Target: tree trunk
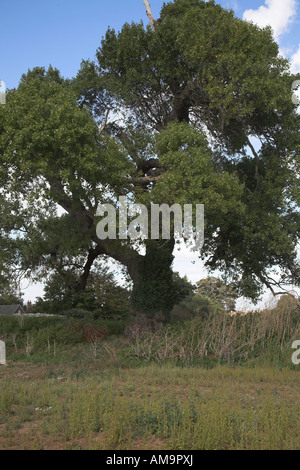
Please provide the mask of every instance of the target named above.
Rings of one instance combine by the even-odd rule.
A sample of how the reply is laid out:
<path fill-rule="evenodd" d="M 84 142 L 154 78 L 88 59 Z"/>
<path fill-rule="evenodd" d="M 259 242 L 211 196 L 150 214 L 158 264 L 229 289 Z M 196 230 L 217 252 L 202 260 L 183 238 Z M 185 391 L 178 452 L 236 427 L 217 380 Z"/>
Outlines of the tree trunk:
<path fill-rule="evenodd" d="M 146 244 L 146 254 L 139 259 L 135 267 L 135 274 L 132 278 L 134 284 L 131 299 L 131 308 L 134 319 L 133 326 L 137 326 L 155 331 L 161 328 L 169 318 L 169 314 L 173 307 L 176 292 L 174 287 L 172 265 L 173 259 L 174 239 L 169 240 L 148 240 Z M 126 332 L 130 335 L 130 327 Z"/>
<path fill-rule="evenodd" d="M 146 13 L 148 17 L 151 24 L 152 30 L 155 31 L 155 21 L 152 14 L 151 7 L 148 1 L 147 0 L 143 0 L 144 4 L 146 8 Z"/>

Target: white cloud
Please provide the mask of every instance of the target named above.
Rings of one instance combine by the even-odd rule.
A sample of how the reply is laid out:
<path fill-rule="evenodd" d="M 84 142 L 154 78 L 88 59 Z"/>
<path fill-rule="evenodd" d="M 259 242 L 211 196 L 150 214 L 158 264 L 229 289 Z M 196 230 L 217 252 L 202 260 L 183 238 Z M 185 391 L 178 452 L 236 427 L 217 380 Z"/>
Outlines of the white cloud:
<path fill-rule="evenodd" d="M 274 39 L 278 42 L 281 35 L 287 31 L 289 26 L 293 20 L 295 16 L 297 8 L 297 0 L 266 0 L 264 5 L 260 6 L 257 10 L 249 9 L 245 11 L 243 15 L 243 19 L 254 22 L 259 26 L 263 27 L 269 25 L 271 26 L 274 32 Z"/>
<path fill-rule="evenodd" d="M 291 69 L 292 73 L 297 74 L 295 73 L 300 73 L 300 45 L 299 43 L 298 50 L 292 55 L 291 60 Z"/>
<path fill-rule="evenodd" d="M 185 245 L 183 241 L 179 241 L 181 243 L 175 246 L 174 255 L 173 270 L 179 273 L 181 277 L 186 276 L 190 282 L 195 283 L 201 279 L 207 277 L 208 273 L 204 266 L 202 261 L 199 257 L 197 253 L 193 252 L 190 248 Z"/>

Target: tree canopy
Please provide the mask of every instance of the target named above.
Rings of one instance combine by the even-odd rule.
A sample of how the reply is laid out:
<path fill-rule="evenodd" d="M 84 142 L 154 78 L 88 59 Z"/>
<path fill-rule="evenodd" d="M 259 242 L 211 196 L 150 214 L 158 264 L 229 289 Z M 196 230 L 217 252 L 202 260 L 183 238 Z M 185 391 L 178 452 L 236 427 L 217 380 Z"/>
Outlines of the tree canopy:
<path fill-rule="evenodd" d="M 152 26 L 141 23 L 125 24 L 119 33 L 109 28 L 97 52 L 95 61 L 83 61 L 75 79 L 63 79 L 57 69 L 36 68 L 22 76 L 19 86 L 7 94 L 7 104 L 0 107 L 0 169 L 1 197 L 13 207 L 4 220 L 15 220 L 0 243 L 18 243 L 18 264 L 28 274 L 39 276 L 57 272 L 64 276 L 75 264 L 81 273 L 74 290 L 84 290 L 94 261 L 104 256 L 111 257 L 125 266 L 134 283 L 132 297 L 133 309 L 155 315 L 158 311 L 169 312 L 174 303 L 176 285 L 172 271 L 174 240 L 147 240 L 143 241 L 99 239 L 96 233 L 98 203 L 111 203 L 117 206 L 119 196 L 126 195 L 131 202 L 145 204 L 148 208 L 152 203 L 205 204 L 205 243 L 200 255 L 209 269 L 220 270 L 242 295 L 256 300 L 265 285 L 273 289 L 282 282 L 299 284 L 300 270 L 297 255 L 300 222 L 299 215 L 299 115 L 292 101 L 291 85 L 299 76 L 291 74 L 288 61 L 281 57 L 270 28 L 262 28 L 242 20 L 213 1 L 175 0 L 163 5 L 160 16 Z M 281 281 L 271 275 L 274 270 L 281 272 Z M 63 210 L 63 214 L 57 213 L 57 206 Z"/>
<path fill-rule="evenodd" d="M 213 302 L 214 302 L 220 305 L 224 312 L 229 312 L 235 310 L 235 306 L 238 295 L 238 293 L 224 282 L 220 279 L 212 276 L 201 280 L 196 283 L 197 287 L 197 293 Z"/>

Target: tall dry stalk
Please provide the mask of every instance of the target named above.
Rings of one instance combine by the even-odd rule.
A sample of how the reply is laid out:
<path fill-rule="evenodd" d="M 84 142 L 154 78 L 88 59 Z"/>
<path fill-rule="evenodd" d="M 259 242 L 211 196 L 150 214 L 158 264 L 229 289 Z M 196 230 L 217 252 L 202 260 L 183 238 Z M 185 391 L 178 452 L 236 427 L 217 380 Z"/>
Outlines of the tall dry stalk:
<path fill-rule="evenodd" d="M 204 321 L 198 318 L 194 318 L 187 327 L 182 327 L 180 331 L 169 328 L 152 333 L 137 326 L 132 332 L 131 352 L 139 359 L 162 361 L 172 357 L 185 362 L 191 362 L 197 357 L 203 357 L 209 354 L 220 360 L 224 360 L 228 362 L 234 362 L 241 359 L 246 359 L 257 350 L 256 354 L 263 355 L 268 344 L 274 340 L 281 349 L 290 348 L 291 341 L 300 337 L 300 316 L 295 315 L 292 309 L 282 308 L 281 309 L 265 310 L 261 312 L 253 312 L 246 315 L 213 314 Z"/>

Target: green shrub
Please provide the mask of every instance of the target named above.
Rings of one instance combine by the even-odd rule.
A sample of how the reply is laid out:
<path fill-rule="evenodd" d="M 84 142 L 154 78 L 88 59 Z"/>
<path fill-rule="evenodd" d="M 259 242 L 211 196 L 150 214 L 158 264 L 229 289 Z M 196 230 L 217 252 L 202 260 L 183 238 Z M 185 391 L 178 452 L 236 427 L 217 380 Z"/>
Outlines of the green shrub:
<path fill-rule="evenodd" d="M 64 312 L 64 315 L 67 317 L 78 318 L 89 320 L 93 320 L 93 315 L 90 311 L 82 309 L 83 308 L 73 308 Z"/>
<path fill-rule="evenodd" d="M 222 310 L 221 305 L 216 302 L 211 300 L 207 297 L 199 294 L 191 294 L 179 303 L 173 307 L 170 316 L 172 322 L 180 321 L 191 320 L 196 317 L 204 321 L 206 319 L 211 315 Z"/>

